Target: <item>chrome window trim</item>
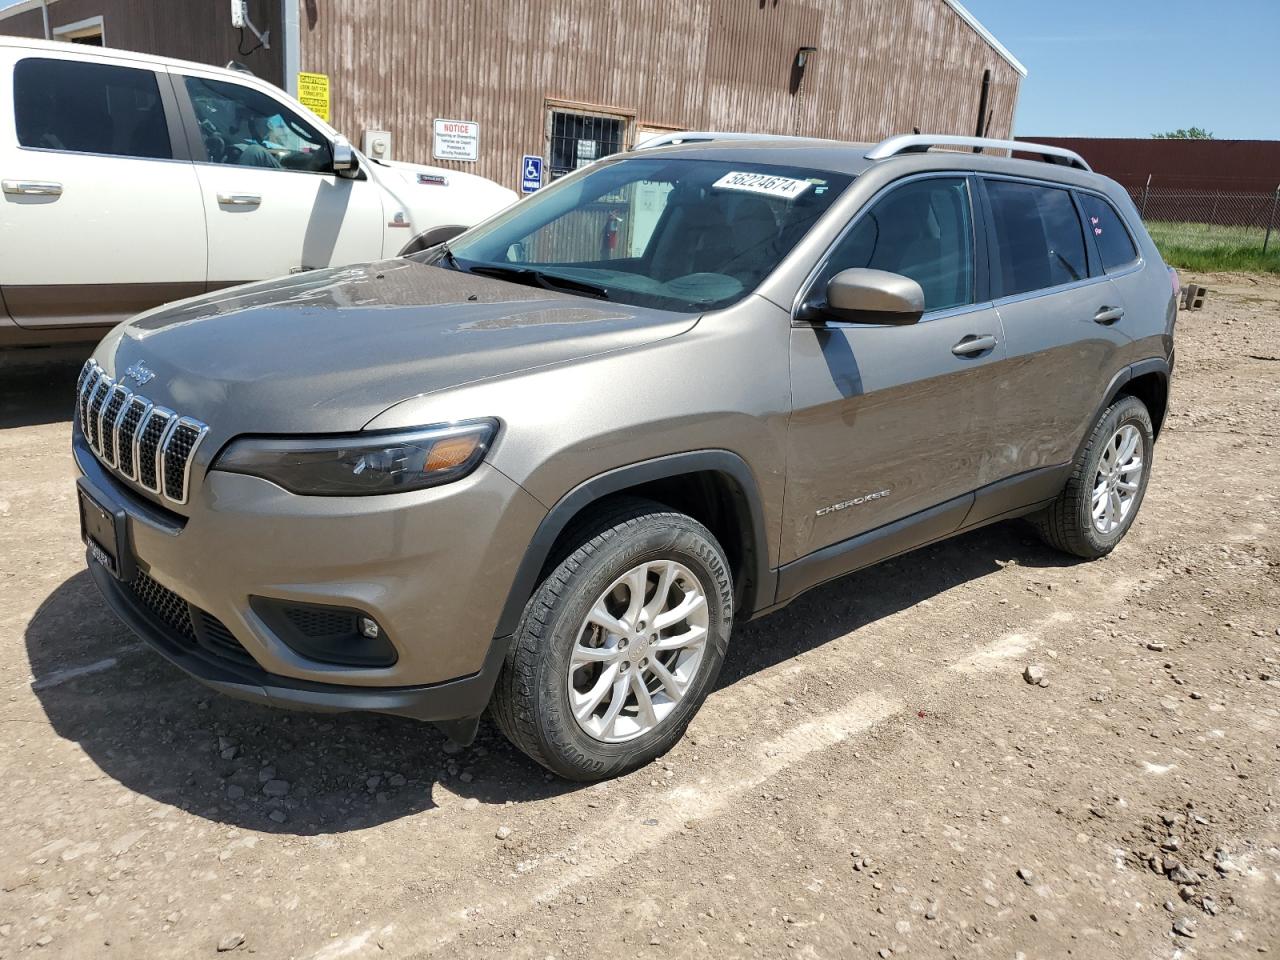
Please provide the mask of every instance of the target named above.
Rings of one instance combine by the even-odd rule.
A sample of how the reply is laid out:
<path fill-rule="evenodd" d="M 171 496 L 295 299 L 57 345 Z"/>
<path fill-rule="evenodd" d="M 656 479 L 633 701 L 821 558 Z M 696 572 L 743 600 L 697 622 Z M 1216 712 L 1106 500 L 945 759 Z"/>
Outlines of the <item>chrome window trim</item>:
<path fill-rule="evenodd" d="M 926 312 L 915 324 L 878 324 L 832 319 L 823 321 L 823 327 L 831 329 L 858 329 L 883 328 L 901 326 L 917 326 L 927 322 L 955 317 L 990 310 L 997 306 L 993 301 L 988 300 L 980 303 L 967 304 Z"/>
<path fill-rule="evenodd" d="M 997 309 L 1001 307 L 1023 302 L 1104 283 L 1111 279 L 1111 275 L 1101 274 L 1095 277 L 1087 277 L 1080 280 L 1047 288 L 1039 288 L 1034 290 L 995 299 L 992 302 Z"/>

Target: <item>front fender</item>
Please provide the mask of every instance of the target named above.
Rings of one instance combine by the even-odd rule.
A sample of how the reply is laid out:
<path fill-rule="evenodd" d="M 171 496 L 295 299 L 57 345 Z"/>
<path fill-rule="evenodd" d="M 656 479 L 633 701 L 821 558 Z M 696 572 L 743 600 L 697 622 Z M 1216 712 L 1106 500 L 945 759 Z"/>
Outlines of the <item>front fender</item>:
<path fill-rule="evenodd" d="M 496 636 L 507 636 L 515 632 L 521 615 L 538 582 L 556 541 L 572 519 L 593 504 L 613 494 L 658 480 L 696 473 L 721 473 L 731 478 L 744 497 L 750 529 L 744 532 L 754 563 L 755 591 L 747 610 L 748 615 L 772 603 L 776 589 L 776 574 L 770 569 L 766 522 L 758 484 L 748 464 L 738 454 L 725 450 L 701 450 L 674 454 L 609 470 L 578 485 L 553 505 L 536 530 L 520 564 L 500 617 Z"/>

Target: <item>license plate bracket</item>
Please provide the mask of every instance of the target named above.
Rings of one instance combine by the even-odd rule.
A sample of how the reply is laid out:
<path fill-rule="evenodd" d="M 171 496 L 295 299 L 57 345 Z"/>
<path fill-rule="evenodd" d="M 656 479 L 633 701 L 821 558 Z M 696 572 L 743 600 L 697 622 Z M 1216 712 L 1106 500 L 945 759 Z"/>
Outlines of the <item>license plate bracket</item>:
<path fill-rule="evenodd" d="M 136 570 L 129 539 L 128 517 L 123 508 L 107 505 L 111 502 L 83 478 L 79 478 L 77 487 L 81 537 L 93 559 L 117 579 L 128 581 L 134 578 Z"/>

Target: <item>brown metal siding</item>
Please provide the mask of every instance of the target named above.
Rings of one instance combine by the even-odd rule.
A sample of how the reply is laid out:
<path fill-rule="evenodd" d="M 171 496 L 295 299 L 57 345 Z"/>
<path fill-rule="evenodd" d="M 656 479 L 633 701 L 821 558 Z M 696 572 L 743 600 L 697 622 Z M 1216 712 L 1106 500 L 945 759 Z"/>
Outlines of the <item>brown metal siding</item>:
<path fill-rule="evenodd" d="M 301 69 L 331 75 L 334 124 L 356 141 L 365 129 L 391 130 L 397 158 L 431 163 L 433 118 L 473 120 L 481 124 L 480 161 L 440 163 L 516 186 L 519 157 L 525 152 L 546 155 L 546 101 L 551 98 L 616 109 L 642 126 L 731 130 L 872 140 L 918 127 L 924 132 L 973 134 L 976 126 L 983 71 L 992 70 L 990 135 L 1010 136 L 1020 76 L 942 0 L 534 0 L 520 4 L 505 0 L 305 0 L 302 6 Z M 799 91 L 792 92 L 792 63 L 799 46 L 817 46 Z"/>
<path fill-rule="evenodd" d="M 239 35 L 230 25 L 230 4 L 213 0 L 57 0 L 48 6 L 51 29 L 100 15 L 103 21 L 106 46 L 222 66 L 232 60 L 241 61 L 260 77 L 276 83 L 282 80 L 282 52 L 279 46 L 242 56 L 238 51 Z M 35 38 L 43 38 L 43 21 L 39 9 L 0 20 L 0 33 Z M 282 38 L 279 0 L 249 0 L 250 15 L 260 29 L 271 29 L 277 44 Z M 257 40 L 246 30 L 245 49 L 253 47 Z"/>
<path fill-rule="evenodd" d="M 1153 188 L 1271 194 L 1280 184 L 1280 141 L 1244 140 L 1170 140 L 1146 138 L 1095 139 L 1083 138 L 1028 137 L 1024 139 L 1065 147 L 1077 151 L 1098 171 L 1131 188 L 1143 188 L 1151 175 Z"/>

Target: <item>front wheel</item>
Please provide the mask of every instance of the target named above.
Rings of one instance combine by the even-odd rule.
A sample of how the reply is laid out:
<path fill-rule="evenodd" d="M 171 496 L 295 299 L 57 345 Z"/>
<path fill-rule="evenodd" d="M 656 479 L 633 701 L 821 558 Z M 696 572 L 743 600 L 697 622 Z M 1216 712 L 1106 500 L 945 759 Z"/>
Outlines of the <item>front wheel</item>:
<path fill-rule="evenodd" d="M 725 555 L 713 535 L 697 521 L 652 502 L 628 498 L 577 527 L 568 555 L 547 575 L 526 608 L 495 692 L 493 713 L 501 729 L 518 748 L 555 773 L 575 781 L 612 777 L 644 764 L 672 748 L 712 688 L 726 652 L 732 623 L 732 577 Z"/>
<path fill-rule="evenodd" d="M 1088 559 L 1099 558 L 1111 552 L 1131 527 L 1143 500 L 1149 477 L 1154 445 L 1154 433 L 1148 409 L 1140 400 L 1131 396 L 1123 396 L 1111 405 L 1097 421 L 1087 443 L 1079 455 L 1068 483 L 1055 502 L 1033 519 L 1045 541 L 1059 550 Z"/>

